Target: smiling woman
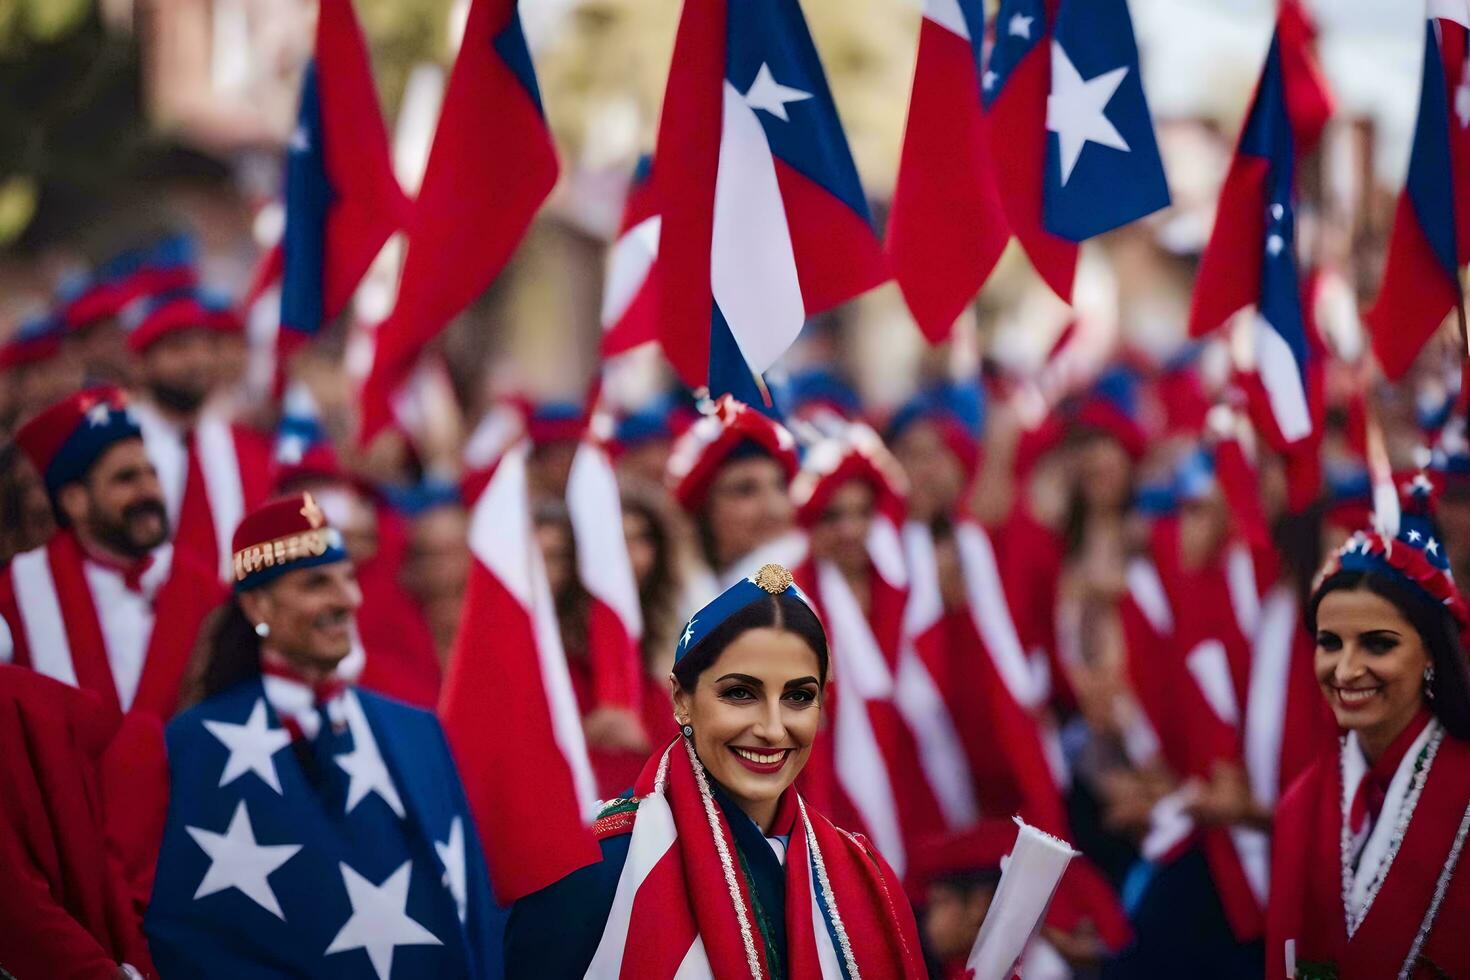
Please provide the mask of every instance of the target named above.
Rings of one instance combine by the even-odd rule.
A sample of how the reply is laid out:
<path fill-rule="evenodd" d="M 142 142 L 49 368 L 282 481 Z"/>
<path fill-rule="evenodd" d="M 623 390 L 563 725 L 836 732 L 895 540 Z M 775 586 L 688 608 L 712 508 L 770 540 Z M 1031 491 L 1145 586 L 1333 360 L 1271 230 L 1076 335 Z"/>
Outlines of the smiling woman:
<path fill-rule="evenodd" d="M 916 926 L 895 875 L 867 840 L 839 829 L 808 807 L 792 786 L 808 761 L 819 727 L 828 673 L 827 640 L 819 620 L 785 568 L 771 563 L 733 586 L 693 616 L 681 636 L 670 681 L 680 735 L 651 759 L 629 797 L 607 803 L 596 824 L 603 859 L 516 903 L 507 932 L 507 977 L 748 976 L 755 978 L 860 976 L 924 977 Z"/>
<path fill-rule="evenodd" d="M 1267 967 L 1271 977 L 1461 976 L 1470 973 L 1470 945 L 1452 928 L 1470 918 L 1470 875 L 1459 869 L 1470 824 L 1470 687 L 1463 639 L 1470 630 L 1470 609 L 1449 574 L 1442 539 L 1429 511 L 1429 485 L 1416 480 L 1395 532 L 1359 532 L 1328 562 L 1313 592 L 1305 619 L 1316 640 L 1314 665 L 1317 681 L 1344 734 L 1339 751 L 1309 767 L 1285 795 L 1278 810 L 1271 885 Z"/>

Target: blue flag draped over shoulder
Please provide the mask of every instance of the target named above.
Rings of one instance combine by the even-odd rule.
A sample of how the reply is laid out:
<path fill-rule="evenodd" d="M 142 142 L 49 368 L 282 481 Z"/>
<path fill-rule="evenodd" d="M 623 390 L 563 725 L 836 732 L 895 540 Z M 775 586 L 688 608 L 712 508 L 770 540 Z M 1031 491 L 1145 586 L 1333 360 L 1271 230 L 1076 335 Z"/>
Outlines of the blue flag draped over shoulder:
<path fill-rule="evenodd" d="M 447 744 L 433 715 L 353 688 L 340 701 L 346 722 L 292 746 L 292 736 L 272 709 L 259 680 L 249 680 L 179 716 L 168 727 L 171 798 L 146 929 L 156 963 L 163 977 L 266 977 L 399 978 L 502 977 L 504 914 L 491 899 L 483 854 Z"/>

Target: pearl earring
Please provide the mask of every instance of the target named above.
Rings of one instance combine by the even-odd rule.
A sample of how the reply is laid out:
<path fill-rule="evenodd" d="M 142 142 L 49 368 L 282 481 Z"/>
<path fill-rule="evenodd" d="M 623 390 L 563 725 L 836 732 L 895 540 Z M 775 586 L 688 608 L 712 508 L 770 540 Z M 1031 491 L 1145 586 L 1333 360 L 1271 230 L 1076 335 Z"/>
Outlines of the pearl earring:
<path fill-rule="evenodd" d="M 254 633 L 261 638 L 265 638 L 269 636 L 271 630 L 267 622 L 261 622 L 254 625 Z"/>

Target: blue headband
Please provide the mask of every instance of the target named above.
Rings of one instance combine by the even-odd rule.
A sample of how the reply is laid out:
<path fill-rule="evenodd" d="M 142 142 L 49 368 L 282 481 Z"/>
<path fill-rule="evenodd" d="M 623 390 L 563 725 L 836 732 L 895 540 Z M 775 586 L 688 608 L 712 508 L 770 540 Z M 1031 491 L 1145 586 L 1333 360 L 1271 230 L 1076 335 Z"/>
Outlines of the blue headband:
<path fill-rule="evenodd" d="M 772 563 L 762 566 L 753 576 L 741 579 L 697 612 L 688 622 L 676 646 L 675 657 L 676 664 L 688 653 L 698 647 L 701 642 L 731 617 L 755 602 L 775 596 L 792 596 L 810 607 L 811 603 L 795 584 L 791 574 L 784 566 Z"/>
<path fill-rule="evenodd" d="M 100 402 L 86 414 L 82 421 L 61 445 L 44 472 L 43 477 L 48 492 L 54 498 L 64 486 L 72 482 L 83 480 L 96 462 L 115 444 L 124 440 L 142 437 L 141 429 L 128 409 Z"/>
<path fill-rule="evenodd" d="M 303 545 L 305 553 L 291 557 L 285 561 L 262 567 L 237 580 L 233 587 L 236 593 L 246 592 L 270 583 L 288 572 L 345 561 L 349 557 L 341 533 L 335 528 L 328 526 L 315 531 L 292 536 L 304 539 L 307 535 L 320 534 L 321 553 L 317 554 L 310 553 L 314 548 Z"/>

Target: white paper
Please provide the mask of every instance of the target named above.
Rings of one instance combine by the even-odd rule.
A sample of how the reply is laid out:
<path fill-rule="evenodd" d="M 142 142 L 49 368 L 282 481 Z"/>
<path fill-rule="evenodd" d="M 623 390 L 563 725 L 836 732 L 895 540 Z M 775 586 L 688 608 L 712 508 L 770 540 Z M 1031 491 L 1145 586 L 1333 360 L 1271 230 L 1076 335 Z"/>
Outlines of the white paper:
<path fill-rule="evenodd" d="M 967 962 L 977 980 L 1009 980 L 1015 966 L 1043 919 L 1063 874 L 1076 852 L 1067 842 L 1032 827 L 1016 817 L 1020 829 L 1015 845 L 1005 862 L 1000 883 Z"/>

